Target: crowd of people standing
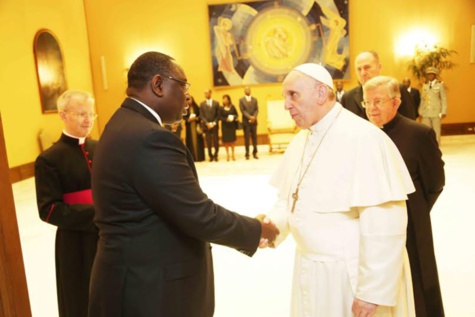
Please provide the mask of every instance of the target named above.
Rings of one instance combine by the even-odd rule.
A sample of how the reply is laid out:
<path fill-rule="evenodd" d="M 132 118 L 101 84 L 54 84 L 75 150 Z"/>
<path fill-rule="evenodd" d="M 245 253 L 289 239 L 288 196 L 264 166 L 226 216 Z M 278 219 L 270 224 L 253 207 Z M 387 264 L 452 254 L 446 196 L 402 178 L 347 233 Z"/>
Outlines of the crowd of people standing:
<path fill-rule="evenodd" d="M 226 94 L 222 96 L 221 104 L 216 100 L 212 99 L 212 92 L 209 88 L 204 94 L 205 99 L 198 105 L 193 96 L 190 95 L 187 100 L 188 108 L 187 112 L 183 117 L 185 132 L 185 137 L 184 142 L 191 153 L 195 162 L 201 162 L 206 160 L 205 153 L 206 148 L 208 155 L 208 160 L 211 162 L 220 160 L 218 156 L 220 145 L 226 150 L 226 161 L 236 161 L 235 147 L 237 136 L 237 130 L 243 130 L 245 147 L 245 157 L 248 161 L 250 157 L 250 147 L 252 142 L 252 155 L 254 159 L 258 159 L 257 139 L 257 125 L 258 103 L 257 99 L 251 95 L 251 91 L 249 87 L 244 87 L 244 95 L 239 101 L 239 110 L 233 103 L 230 95 Z M 182 140 L 182 122 L 166 127 L 173 132 Z"/>

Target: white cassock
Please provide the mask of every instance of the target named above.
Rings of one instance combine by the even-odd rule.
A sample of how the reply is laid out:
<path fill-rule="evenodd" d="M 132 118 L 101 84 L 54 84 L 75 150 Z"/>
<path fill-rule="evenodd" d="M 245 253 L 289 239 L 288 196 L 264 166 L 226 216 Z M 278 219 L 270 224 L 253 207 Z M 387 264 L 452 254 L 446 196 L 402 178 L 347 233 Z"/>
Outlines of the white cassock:
<path fill-rule="evenodd" d="M 332 317 L 353 316 L 351 309 L 354 298 L 379 305 L 375 316 L 415 316 L 410 269 L 405 247 L 406 237 L 407 214 L 405 201 L 408 193 L 414 192 L 414 187 L 404 162 L 393 142 L 381 130 L 343 108 L 338 102 L 325 117 L 309 129 L 299 132 L 287 149 L 281 162 L 272 177 L 271 184 L 278 189 L 278 200 L 269 216 L 282 232 L 275 243 L 279 243 L 291 232 L 297 244 L 293 282 L 291 316 Z M 295 212 L 291 212 L 293 201 L 292 195 L 301 178 Z M 310 165 L 303 178 L 301 173 Z"/>

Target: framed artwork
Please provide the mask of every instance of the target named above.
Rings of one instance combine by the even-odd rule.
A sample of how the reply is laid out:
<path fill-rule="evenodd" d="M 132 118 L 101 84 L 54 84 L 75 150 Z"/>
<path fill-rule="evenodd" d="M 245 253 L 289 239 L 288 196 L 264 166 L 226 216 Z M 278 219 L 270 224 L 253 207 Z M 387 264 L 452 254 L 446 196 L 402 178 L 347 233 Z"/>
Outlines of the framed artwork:
<path fill-rule="evenodd" d="M 258 1 L 239 3 L 212 5 L 208 5 L 211 46 L 212 69 L 214 86 L 235 86 L 281 82 L 289 71 L 297 65 L 309 62 L 322 64 L 332 75 L 333 79 L 349 79 L 349 39 L 348 16 L 348 0 L 280 0 L 278 1 Z"/>
<path fill-rule="evenodd" d="M 43 29 L 36 33 L 34 41 L 34 52 L 41 104 L 43 113 L 57 112 L 57 99 L 63 92 L 67 90 L 67 86 L 64 69 L 63 58 L 60 46 L 54 35 L 49 30 Z"/>

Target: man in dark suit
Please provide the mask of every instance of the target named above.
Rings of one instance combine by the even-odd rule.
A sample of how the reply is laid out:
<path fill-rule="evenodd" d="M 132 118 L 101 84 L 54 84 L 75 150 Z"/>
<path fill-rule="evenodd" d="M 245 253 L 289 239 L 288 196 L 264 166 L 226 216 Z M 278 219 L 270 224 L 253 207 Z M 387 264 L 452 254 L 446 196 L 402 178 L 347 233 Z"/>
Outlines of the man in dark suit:
<path fill-rule="evenodd" d="M 211 99 L 212 93 L 210 89 L 205 91 L 205 99 L 200 105 L 201 122 L 203 126 L 208 152 L 210 162 L 214 161 L 218 162 L 219 142 L 219 105 L 218 101 Z M 214 153 L 211 151 L 214 146 Z"/>
<path fill-rule="evenodd" d="M 358 80 L 360 85 L 344 93 L 341 103 L 344 107 L 359 116 L 367 120 L 368 120 L 367 116 L 361 102 L 363 101 L 363 97 L 362 86 L 370 79 L 379 75 L 381 69 L 381 65 L 378 54 L 373 51 L 365 51 L 358 55 L 355 60 L 355 68 Z M 401 98 L 401 104 L 398 110 L 402 115 L 412 119 L 416 118 L 414 103 L 410 95 L 401 84 L 400 88 Z"/>
<path fill-rule="evenodd" d="M 251 91 L 249 87 L 245 87 L 244 92 L 245 96 L 240 99 L 239 104 L 240 110 L 242 114 L 242 122 L 244 135 L 245 145 L 245 155 L 246 159 L 249 159 L 249 153 L 250 139 L 252 139 L 253 151 L 253 157 L 258 160 L 257 139 L 257 128 L 258 102 L 256 98 L 251 96 Z"/>
<path fill-rule="evenodd" d="M 171 132 L 164 128 L 162 124 L 172 124 L 181 120 L 185 106 L 185 99 L 189 85 L 183 70 L 171 57 L 157 52 L 148 52 L 140 56 L 132 65 L 128 73 L 127 98 L 107 123 L 96 149 L 92 180 L 93 195 L 97 210 L 95 222 L 99 228 L 100 238 L 92 273 L 90 289 L 89 317 L 110 316 L 137 317 L 162 316 L 193 317 L 212 317 L 214 310 L 214 291 L 212 258 L 210 242 L 232 247 L 249 256 L 253 255 L 258 245 L 262 247 L 273 242 L 278 231 L 272 224 L 237 214 L 217 205 L 204 194 L 200 187 L 192 156 L 183 143 Z"/>
<path fill-rule="evenodd" d="M 408 214 L 407 240 L 406 245 L 410 262 L 414 293 L 416 313 L 417 317 L 437 317 L 444 316 L 444 312 L 434 251 L 430 214 L 431 209 L 442 191 L 445 183 L 444 163 L 438 145 L 435 133 L 431 128 L 398 114 L 397 109 L 400 104 L 399 84 L 396 79 L 390 77 L 378 76 L 366 82 L 363 89 L 366 111 L 369 121 L 381 128 L 392 140 L 400 152 L 411 175 L 416 191 L 408 196 L 407 206 Z"/>
<path fill-rule="evenodd" d="M 345 94 L 345 90 L 343 89 L 343 85 L 342 81 L 337 81 L 336 84 L 336 88 L 335 95 L 338 102 L 341 103 L 342 101 L 343 95 Z"/>
<path fill-rule="evenodd" d="M 406 77 L 404 79 L 402 84 L 407 91 L 409 92 L 413 99 L 415 108 L 415 113 L 416 119 L 419 115 L 419 108 L 421 101 L 420 93 L 419 90 L 413 87 L 411 87 L 411 82 L 410 78 Z"/>

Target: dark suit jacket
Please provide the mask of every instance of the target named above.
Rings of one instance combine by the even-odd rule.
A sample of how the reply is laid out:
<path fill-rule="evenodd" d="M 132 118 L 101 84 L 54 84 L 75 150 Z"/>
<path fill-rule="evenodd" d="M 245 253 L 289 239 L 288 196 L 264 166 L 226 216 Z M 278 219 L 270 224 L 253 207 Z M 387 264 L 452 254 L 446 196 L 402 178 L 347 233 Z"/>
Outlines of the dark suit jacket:
<path fill-rule="evenodd" d="M 417 118 L 419 116 L 418 111 L 421 101 L 420 93 L 418 89 L 411 87 L 410 95 L 412 96 L 414 102 L 415 110 L 415 114 Z"/>
<path fill-rule="evenodd" d="M 362 86 L 360 85 L 348 91 L 343 95 L 341 104 L 347 109 L 359 116 L 367 120 L 368 120 L 365 110 L 362 105 L 363 97 L 363 93 Z M 400 86 L 401 98 L 401 104 L 398 109 L 398 112 L 404 116 L 414 120 L 416 117 L 414 102 L 412 98 L 406 89 L 402 85 Z"/>
<path fill-rule="evenodd" d="M 220 116 L 219 118 L 220 108 L 219 104 L 216 100 L 212 100 L 212 105 L 211 107 L 207 105 L 206 100 L 200 103 L 200 115 L 201 121 L 204 131 L 208 130 L 206 126 L 207 123 L 212 122 L 216 123 L 216 124 L 212 129 L 217 131 L 219 127 L 219 122 Z"/>
<path fill-rule="evenodd" d="M 436 139 L 435 132 L 429 127 L 398 115 L 382 129 L 392 140 L 400 152 L 411 175 L 416 191 L 408 196 L 407 206 L 408 212 L 407 246 L 411 267 L 411 271 L 415 290 L 422 289 L 421 293 L 415 292 L 416 316 L 429 316 L 433 317 L 444 316 L 441 294 L 434 251 L 430 215 L 431 209 L 442 191 L 445 184 L 444 163 Z M 426 303 L 425 307 L 420 307 L 421 303 Z"/>
<path fill-rule="evenodd" d="M 258 103 L 257 99 L 251 96 L 251 102 L 247 101 L 246 97 L 242 97 L 239 102 L 240 112 L 241 110 L 242 116 L 242 121 L 243 125 L 247 125 L 251 124 L 249 121 L 249 117 L 254 116 L 256 117 L 256 121 L 252 124 L 257 124 L 258 107 Z"/>
<path fill-rule="evenodd" d="M 214 203 L 201 190 L 191 154 L 175 135 L 159 125 L 154 116 L 135 100 L 127 98 L 107 124 L 96 149 L 92 181 L 93 196 L 96 208 L 95 221 L 101 233 L 91 279 L 89 317 L 105 316 L 140 317 L 160 316 L 211 317 L 214 311 L 214 291 L 212 258 L 210 242 L 235 248 L 252 257 L 260 241 L 261 227 L 259 221 L 233 213 Z"/>

